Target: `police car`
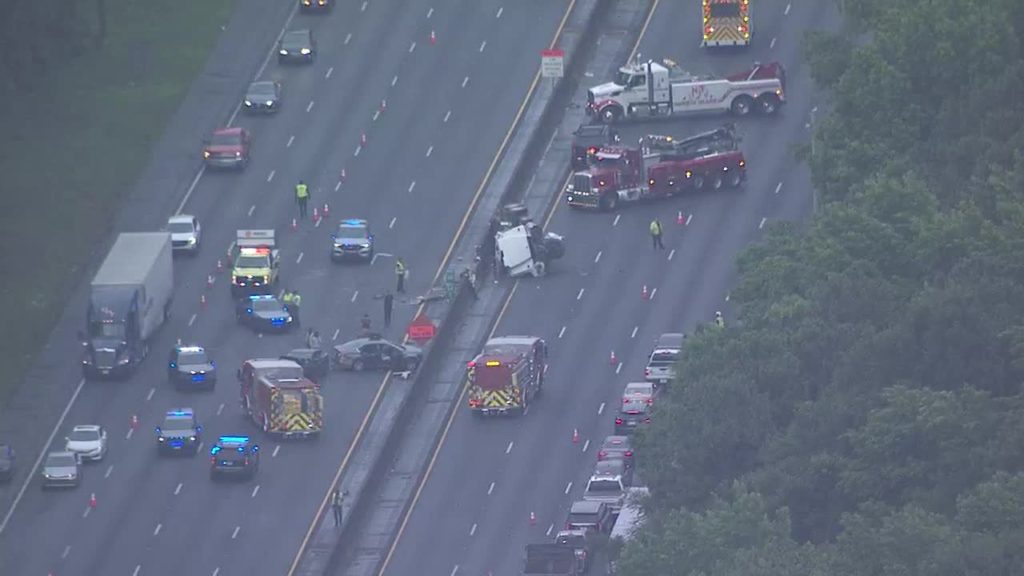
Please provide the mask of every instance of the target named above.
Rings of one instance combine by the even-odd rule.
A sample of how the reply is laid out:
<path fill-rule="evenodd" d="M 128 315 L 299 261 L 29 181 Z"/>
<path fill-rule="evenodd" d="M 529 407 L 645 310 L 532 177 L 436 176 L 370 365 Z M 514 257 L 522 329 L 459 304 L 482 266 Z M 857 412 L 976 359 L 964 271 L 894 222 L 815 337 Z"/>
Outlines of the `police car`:
<path fill-rule="evenodd" d="M 348 259 L 360 259 L 368 261 L 373 259 L 374 253 L 374 237 L 370 230 L 367 220 L 361 219 L 344 219 L 339 224 L 336 230 L 331 236 L 332 240 L 331 257 L 334 262 Z"/>
<path fill-rule="evenodd" d="M 259 468 L 259 446 L 247 436 L 220 436 L 217 441 L 211 449 L 210 468 L 211 479 L 216 479 L 224 475 L 248 478 L 254 477 Z"/>
<path fill-rule="evenodd" d="M 203 388 L 212 390 L 216 382 L 216 373 L 215 364 L 202 346 L 185 346 L 179 344 L 172 348 L 168 363 L 168 376 L 170 382 L 180 388 Z"/>
<path fill-rule="evenodd" d="M 247 325 L 257 331 L 287 331 L 293 326 L 293 318 L 281 302 L 274 295 L 252 295 L 237 302 L 236 317 L 239 323 Z"/>
<path fill-rule="evenodd" d="M 161 426 L 156 427 L 157 446 L 159 454 L 184 453 L 195 455 L 198 451 L 201 440 L 201 434 L 202 428 L 198 423 L 192 408 L 180 408 L 167 411 Z"/>

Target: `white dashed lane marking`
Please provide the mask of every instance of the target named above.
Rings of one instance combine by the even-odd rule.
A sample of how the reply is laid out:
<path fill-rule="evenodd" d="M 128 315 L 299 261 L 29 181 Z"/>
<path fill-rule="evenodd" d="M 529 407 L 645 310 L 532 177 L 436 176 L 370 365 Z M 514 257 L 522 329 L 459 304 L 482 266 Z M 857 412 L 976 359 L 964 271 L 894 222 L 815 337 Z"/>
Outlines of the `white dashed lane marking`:
<path fill-rule="evenodd" d="M 514 444 L 514 441 L 510 441 L 507 447 L 505 452 L 506 454 L 510 454 Z"/>
<path fill-rule="evenodd" d="M 499 7 L 498 12 L 497 10 L 496 18 L 501 18 L 501 17 L 503 13 L 503 7 Z"/>
<path fill-rule="evenodd" d="M 462 82 L 461 86 L 463 87 L 461 88 L 465 88 L 468 83 L 469 80 L 469 76 L 466 76 Z"/>
<path fill-rule="evenodd" d="M 176 487 L 173 493 L 175 495 L 179 495 L 181 490 L 184 484 L 179 482 Z"/>
<path fill-rule="evenodd" d="M 559 332 L 558 337 L 560 339 L 563 337 L 567 327 L 566 326 L 562 326 Z"/>

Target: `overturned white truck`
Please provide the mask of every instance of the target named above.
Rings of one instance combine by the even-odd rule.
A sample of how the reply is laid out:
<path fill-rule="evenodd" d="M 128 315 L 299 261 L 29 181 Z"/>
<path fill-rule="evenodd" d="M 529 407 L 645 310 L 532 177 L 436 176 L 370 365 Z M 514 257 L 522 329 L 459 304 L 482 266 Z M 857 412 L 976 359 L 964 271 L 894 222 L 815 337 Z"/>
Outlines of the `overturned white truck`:
<path fill-rule="evenodd" d="M 498 229 L 495 235 L 495 259 L 500 273 L 513 278 L 528 275 L 540 277 L 546 274 L 548 265 L 551 261 L 561 258 L 565 253 L 564 239 L 560 234 L 546 233 L 528 216 L 526 208 L 521 204 L 509 204 L 503 208 Z"/>

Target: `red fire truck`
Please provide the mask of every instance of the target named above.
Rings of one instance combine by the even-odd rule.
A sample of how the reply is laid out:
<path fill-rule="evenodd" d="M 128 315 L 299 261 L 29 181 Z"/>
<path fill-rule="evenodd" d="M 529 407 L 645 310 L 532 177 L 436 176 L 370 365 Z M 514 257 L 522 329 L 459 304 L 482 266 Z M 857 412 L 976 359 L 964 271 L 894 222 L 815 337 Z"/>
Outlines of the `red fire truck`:
<path fill-rule="evenodd" d="M 318 385 L 305 377 L 302 367 L 293 361 L 282 359 L 252 359 L 244 362 L 238 372 L 242 408 L 246 415 L 266 433 L 281 435 L 285 437 L 318 435 L 323 427 L 323 398 Z"/>
<path fill-rule="evenodd" d="M 619 203 L 670 197 L 688 190 L 719 189 L 724 186 L 737 187 L 745 180 L 746 164 L 744 156 L 738 147 L 740 140 L 733 125 L 728 124 L 717 129 L 678 140 L 664 136 L 646 136 L 637 148 L 606 146 L 591 156 L 590 169 L 574 173 L 564 192 L 568 206 L 578 208 L 592 208 L 609 211 L 617 209 Z"/>
<path fill-rule="evenodd" d="M 548 347 L 542 338 L 529 336 L 506 336 L 489 339 L 482 352 L 467 365 L 467 377 L 469 385 L 469 407 L 476 415 L 523 413 L 542 388 Z"/>

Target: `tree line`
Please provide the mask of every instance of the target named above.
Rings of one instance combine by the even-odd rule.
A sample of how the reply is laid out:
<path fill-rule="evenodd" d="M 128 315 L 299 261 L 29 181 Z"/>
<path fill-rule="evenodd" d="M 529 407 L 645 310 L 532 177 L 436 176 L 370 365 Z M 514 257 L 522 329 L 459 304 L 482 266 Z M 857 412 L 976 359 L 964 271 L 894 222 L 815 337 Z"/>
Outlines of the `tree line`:
<path fill-rule="evenodd" d="M 1024 220 L 1024 3 L 1019 0 L 842 0 L 845 29 L 838 34 L 810 33 L 804 49 L 815 82 L 830 92 L 830 110 L 813 131 L 814 153 L 806 155 L 821 205 L 809 225 L 781 224 L 739 257 L 740 283 L 732 295 L 740 319 L 723 330 L 704 330 L 688 339 L 676 382 L 656 408 L 652 424 L 637 437 L 640 470 L 652 491 L 645 524 L 620 553 L 620 576 L 897 576 L 1024 575 Z"/>
<path fill-rule="evenodd" d="M 32 0 L 6 0 L 0 8 L 0 94 L 15 94 L 55 67 L 77 56 L 102 45 L 106 35 L 106 0 L 72 0 L 55 3 Z"/>

